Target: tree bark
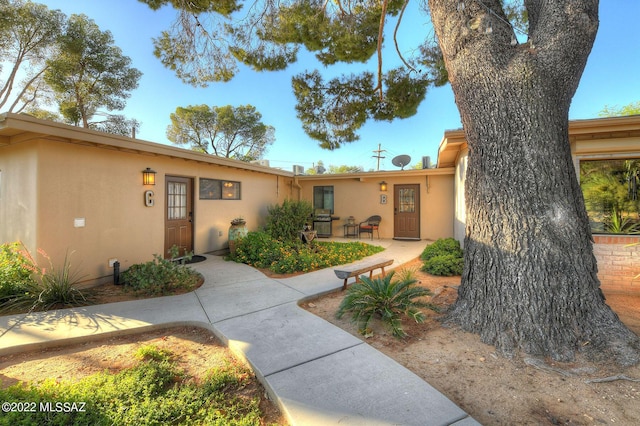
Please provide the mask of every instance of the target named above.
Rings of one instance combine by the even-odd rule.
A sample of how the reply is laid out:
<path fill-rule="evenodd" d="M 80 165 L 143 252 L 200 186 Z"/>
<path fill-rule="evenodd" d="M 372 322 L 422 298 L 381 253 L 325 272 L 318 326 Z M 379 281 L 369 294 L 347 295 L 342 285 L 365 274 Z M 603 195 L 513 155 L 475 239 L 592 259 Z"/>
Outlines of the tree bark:
<path fill-rule="evenodd" d="M 616 314 L 605 304 L 599 281 L 586 209 L 572 161 L 568 136 L 568 111 L 593 43 L 598 25 L 598 0 L 525 0 L 529 21 L 528 43 L 512 45 L 514 32 L 503 13 L 500 0 L 466 0 L 462 9 L 456 0 L 429 0 L 432 21 L 441 47 L 467 138 L 469 155 L 465 188 L 466 208 L 465 266 L 457 301 L 448 315 L 448 322 L 480 335 L 482 339 L 508 357 L 521 350 L 532 355 L 549 356 L 558 361 L 571 361 L 577 352 L 583 352 L 593 359 L 614 359 L 623 366 L 639 363 L 640 340 L 620 322 Z"/>

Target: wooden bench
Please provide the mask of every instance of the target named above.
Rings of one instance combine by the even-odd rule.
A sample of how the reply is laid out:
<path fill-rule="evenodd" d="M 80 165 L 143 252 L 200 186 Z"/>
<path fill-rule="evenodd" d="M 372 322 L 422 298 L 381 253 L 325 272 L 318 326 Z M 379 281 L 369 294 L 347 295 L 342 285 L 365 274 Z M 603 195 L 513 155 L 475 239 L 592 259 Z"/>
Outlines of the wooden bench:
<path fill-rule="evenodd" d="M 382 271 L 382 275 L 385 276 L 385 267 L 391 265 L 394 261 L 391 259 L 377 259 L 358 263 L 353 265 L 344 266 L 334 270 L 337 277 L 344 280 L 343 289 L 344 291 L 347 287 L 347 280 L 352 277 L 356 278 L 355 282 L 359 282 L 359 276 L 369 271 L 369 277 L 371 278 L 374 270 L 380 268 Z"/>

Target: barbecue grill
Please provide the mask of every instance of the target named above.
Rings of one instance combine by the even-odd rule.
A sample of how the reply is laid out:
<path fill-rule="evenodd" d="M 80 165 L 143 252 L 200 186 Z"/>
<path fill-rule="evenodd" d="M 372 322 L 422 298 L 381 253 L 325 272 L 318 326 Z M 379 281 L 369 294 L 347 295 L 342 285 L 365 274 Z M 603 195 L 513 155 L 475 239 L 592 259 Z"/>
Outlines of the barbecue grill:
<path fill-rule="evenodd" d="M 332 215 L 330 209 L 315 209 L 313 216 L 313 228 L 317 233 L 317 237 L 332 237 L 332 221 L 340 218 Z"/>

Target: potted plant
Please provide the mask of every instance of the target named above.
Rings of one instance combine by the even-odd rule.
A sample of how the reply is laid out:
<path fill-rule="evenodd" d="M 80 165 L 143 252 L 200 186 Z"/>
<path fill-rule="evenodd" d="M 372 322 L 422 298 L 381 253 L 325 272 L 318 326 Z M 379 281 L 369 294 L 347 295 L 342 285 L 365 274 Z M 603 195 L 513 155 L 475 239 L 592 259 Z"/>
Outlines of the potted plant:
<path fill-rule="evenodd" d="M 242 226 L 246 225 L 246 221 L 245 219 L 241 217 L 237 217 L 232 220 L 231 223 L 232 226 Z"/>
<path fill-rule="evenodd" d="M 246 220 L 241 217 L 236 217 L 231 221 L 231 225 L 228 233 L 229 249 L 231 254 L 235 253 L 237 241 L 246 236 L 248 232 L 246 225 Z"/>

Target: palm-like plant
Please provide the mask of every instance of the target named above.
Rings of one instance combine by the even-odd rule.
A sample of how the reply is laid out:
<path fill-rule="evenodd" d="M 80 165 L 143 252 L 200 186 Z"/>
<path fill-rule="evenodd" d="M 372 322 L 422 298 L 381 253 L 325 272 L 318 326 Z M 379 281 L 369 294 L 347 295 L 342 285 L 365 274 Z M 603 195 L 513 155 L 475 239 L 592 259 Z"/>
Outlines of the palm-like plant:
<path fill-rule="evenodd" d="M 86 305 L 89 301 L 75 286 L 82 278 L 77 271 L 72 269 L 69 253 L 66 253 L 62 268 L 55 267 L 50 257 L 42 250 L 37 251 L 48 260 L 50 267 L 47 269 L 39 267 L 29 252 L 25 248 L 29 269 L 35 277 L 24 283 L 12 294 L 6 295 L 0 298 L 0 312 L 22 312 L 36 310 L 48 310 L 59 304 L 66 307 Z"/>
<path fill-rule="evenodd" d="M 352 313 L 352 322 L 357 323 L 361 333 L 366 331 L 371 320 L 375 317 L 381 319 L 383 323 L 390 327 L 393 335 L 397 337 L 407 336 L 402 327 L 402 317 L 404 314 L 418 323 L 424 322 L 425 316 L 419 308 L 437 309 L 429 303 L 417 299 L 431 295 L 430 289 L 416 286 L 417 281 L 411 273 L 404 273 L 399 280 L 393 280 L 394 274 L 393 270 L 386 277 L 372 279 L 365 276 L 360 277 L 361 282 L 353 284 L 347 291 L 346 295 L 339 307 L 336 315 L 339 319 L 347 312 Z"/>

